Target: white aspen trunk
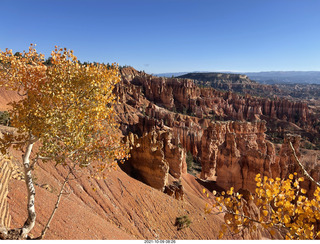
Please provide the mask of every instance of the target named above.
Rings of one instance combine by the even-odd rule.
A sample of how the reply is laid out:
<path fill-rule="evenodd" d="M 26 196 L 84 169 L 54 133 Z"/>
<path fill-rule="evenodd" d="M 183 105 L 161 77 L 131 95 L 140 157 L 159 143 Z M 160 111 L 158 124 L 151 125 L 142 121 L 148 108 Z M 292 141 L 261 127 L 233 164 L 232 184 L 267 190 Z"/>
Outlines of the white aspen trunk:
<path fill-rule="evenodd" d="M 21 229 L 21 238 L 26 239 L 28 234 L 33 228 L 35 224 L 36 217 L 35 206 L 35 190 L 32 177 L 32 170 L 30 166 L 30 157 L 32 149 L 34 142 L 32 139 L 30 139 L 27 146 L 26 151 L 22 158 L 23 159 L 23 163 L 25 174 L 25 180 L 27 188 L 28 194 L 28 204 L 27 208 L 28 212 L 28 217 L 24 225 Z"/>

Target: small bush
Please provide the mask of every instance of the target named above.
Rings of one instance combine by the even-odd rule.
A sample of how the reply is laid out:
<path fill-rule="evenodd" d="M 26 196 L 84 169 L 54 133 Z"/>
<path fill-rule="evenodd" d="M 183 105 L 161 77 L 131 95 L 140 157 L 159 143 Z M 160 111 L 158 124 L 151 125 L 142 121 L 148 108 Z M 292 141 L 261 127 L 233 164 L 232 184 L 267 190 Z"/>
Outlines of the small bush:
<path fill-rule="evenodd" d="M 305 144 L 305 148 L 311 150 L 315 149 L 314 148 L 314 147 L 311 143 L 307 142 Z"/>
<path fill-rule="evenodd" d="M 9 113 L 6 111 L 0 111 L 0 124 L 8 126 L 10 125 L 10 120 Z"/>
<path fill-rule="evenodd" d="M 177 226 L 177 229 L 180 230 L 184 228 L 185 228 L 189 227 L 192 222 L 187 215 L 182 216 L 178 217 L 177 217 L 175 222 L 175 226 Z"/>
<path fill-rule="evenodd" d="M 188 151 L 186 156 L 187 170 L 190 174 L 191 170 L 192 172 L 193 166 L 194 161 L 192 153 L 189 151 Z"/>
<path fill-rule="evenodd" d="M 202 169 L 202 167 L 200 161 L 195 157 L 193 157 L 192 153 L 189 151 L 188 151 L 186 156 L 187 170 L 188 173 L 193 175 L 196 176 L 196 174 L 200 173 Z"/>

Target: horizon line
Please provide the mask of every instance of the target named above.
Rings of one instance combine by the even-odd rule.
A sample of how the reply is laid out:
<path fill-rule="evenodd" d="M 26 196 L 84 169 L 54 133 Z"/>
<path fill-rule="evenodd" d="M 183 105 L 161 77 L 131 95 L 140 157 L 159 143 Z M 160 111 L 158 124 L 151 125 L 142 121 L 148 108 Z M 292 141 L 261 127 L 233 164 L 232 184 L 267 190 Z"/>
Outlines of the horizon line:
<path fill-rule="evenodd" d="M 153 74 L 162 74 L 179 73 L 219 73 L 217 72 L 225 73 L 229 72 L 230 73 L 257 73 L 274 72 L 320 72 L 320 70 L 277 70 L 259 71 L 238 71 L 222 70 L 219 70 L 215 71 L 184 71 L 170 72 L 152 73 Z"/>

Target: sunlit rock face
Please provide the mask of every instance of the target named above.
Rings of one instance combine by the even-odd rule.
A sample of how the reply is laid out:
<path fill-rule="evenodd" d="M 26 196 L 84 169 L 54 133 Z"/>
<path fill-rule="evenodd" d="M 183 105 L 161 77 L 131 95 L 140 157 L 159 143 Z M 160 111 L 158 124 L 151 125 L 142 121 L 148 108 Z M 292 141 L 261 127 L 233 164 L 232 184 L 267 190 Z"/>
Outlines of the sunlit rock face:
<path fill-rule="evenodd" d="M 276 155 L 274 144 L 265 139 L 266 121 L 276 119 L 303 125 L 307 123 L 308 109 L 306 104 L 298 102 L 293 102 L 283 99 L 273 99 L 253 97 L 249 95 L 243 96 L 230 92 L 223 92 L 210 88 L 200 88 L 191 79 L 181 79 L 156 77 L 137 71 L 132 68 L 123 68 L 121 72 L 122 80 L 115 90 L 121 104 L 116 108 L 121 124 L 120 128 L 125 136 L 134 133 L 136 138 L 133 143 L 132 156 L 129 161 L 140 174 L 144 177 L 144 181 L 158 189 L 163 190 L 168 183 L 169 174 L 178 180 L 187 170 L 185 155 L 188 151 L 201 163 L 202 169 L 198 177 L 209 180 L 214 180 L 223 188 L 232 187 L 253 190 L 255 186 L 254 177 L 259 173 L 264 176 L 274 177 L 287 175 L 288 169 L 286 151 L 289 155 L 286 139 L 279 155 Z"/>
<path fill-rule="evenodd" d="M 216 180 L 219 185 L 224 188 L 228 188 L 232 186 L 237 190 L 241 188 L 250 190 L 255 188 L 254 181 L 255 175 L 259 173 L 268 176 L 272 176 L 271 165 L 275 163 L 275 150 L 273 144 L 265 139 L 265 122 L 261 121 L 252 123 L 235 121 L 236 122 L 222 122 L 212 123 L 204 133 L 203 142 L 203 151 L 202 170 L 201 177 L 204 179 L 216 177 Z"/>
<path fill-rule="evenodd" d="M 130 133 L 127 140 L 131 148 L 130 152 L 131 156 L 127 162 L 133 167 L 134 173 L 140 180 L 154 188 L 164 191 L 165 187 L 169 184 L 168 178 L 169 174 L 176 179 L 180 179 L 182 174 L 186 172 L 185 150 L 172 144 L 172 136 L 171 132 L 162 130 L 163 131 L 153 131 L 149 133 L 145 133 L 142 137 L 138 137 L 137 135 Z"/>

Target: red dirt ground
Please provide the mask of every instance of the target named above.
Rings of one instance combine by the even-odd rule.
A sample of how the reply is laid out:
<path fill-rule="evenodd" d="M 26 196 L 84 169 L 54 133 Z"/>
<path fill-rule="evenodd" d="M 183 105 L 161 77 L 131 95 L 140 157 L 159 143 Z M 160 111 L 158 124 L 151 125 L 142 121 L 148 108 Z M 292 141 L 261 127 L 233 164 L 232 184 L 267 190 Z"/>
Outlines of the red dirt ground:
<path fill-rule="evenodd" d="M 106 180 L 88 179 L 87 172 L 77 174 L 77 179 L 71 180 L 67 185 L 68 194 L 63 196 L 59 207 L 48 231 L 45 239 L 152 239 L 217 239 L 222 221 L 221 216 L 204 214 L 204 210 L 206 198 L 202 192 L 203 187 L 197 182 L 193 176 L 187 174 L 183 176 L 182 184 L 185 190 L 185 196 L 184 201 L 179 201 L 132 178 L 120 169 L 109 173 Z M 55 167 L 49 163 L 40 163 L 35 172 L 37 223 L 31 234 L 35 237 L 39 235 L 52 211 L 63 181 L 63 177 L 66 173 L 62 166 Z M 12 180 L 9 187 L 9 200 L 10 210 L 12 217 L 11 228 L 20 227 L 26 219 L 26 189 L 24 181 Z M 176 217 L 187 215 L 193 221 L 189 227 L 178 231 L 176 226 L 174 226 Z M 49 190 L 43 188 L 44 183 Z"/>

